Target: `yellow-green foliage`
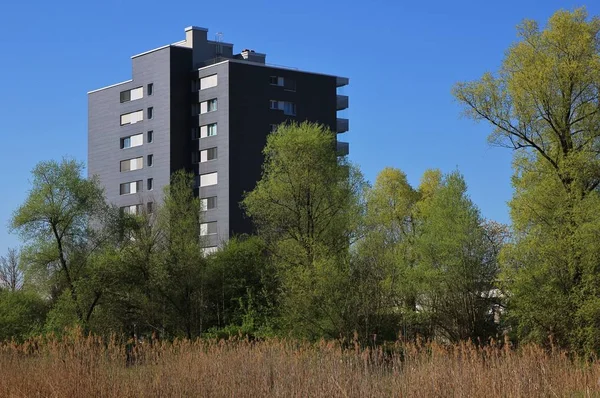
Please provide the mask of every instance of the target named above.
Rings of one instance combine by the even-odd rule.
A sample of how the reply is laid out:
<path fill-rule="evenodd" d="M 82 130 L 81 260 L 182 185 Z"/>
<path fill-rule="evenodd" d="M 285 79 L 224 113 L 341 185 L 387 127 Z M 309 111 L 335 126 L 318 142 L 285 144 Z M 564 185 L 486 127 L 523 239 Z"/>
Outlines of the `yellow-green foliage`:
<path fill-rule="evenodd" d="M 535 21 L 525 20 L 518 28 L 519 41 L 509 48 L 501 68 L 495 76 L 487 72 L 479 81 L 456 84 L 454 94 L 465 106 L 467 115 L 475 119 L 488 121 L 494 129 L 489 137 L 492 142 L 515 149 L 513 185 L 516 193 L 510 203 L 515 239 L 502 253 L 505 291 L 509 300 L 509 314 L 515 322 L 520 338 L 543 342 L 551 335 L 559 344 L 590 353 L 600 350 L 600 281 L 598 238 L 600 229 L 600 197 L 597 189 L 600 184 L 600 90 L 600 18 L 589 18 L 584 8 L 572 11 L 559 11 L 550 18 L 546 27 L 541 29 Z"/>

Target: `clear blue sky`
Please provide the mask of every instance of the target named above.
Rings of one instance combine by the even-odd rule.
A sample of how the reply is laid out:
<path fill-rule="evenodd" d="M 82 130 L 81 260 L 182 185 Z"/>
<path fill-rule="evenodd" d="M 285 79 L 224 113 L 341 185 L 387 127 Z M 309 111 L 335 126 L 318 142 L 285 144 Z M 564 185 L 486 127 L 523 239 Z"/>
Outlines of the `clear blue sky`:
<path fill-rule="evenodd" d="M 0 203 L 0 255 L 20 241 L 6 229 L 11 215 L 27 195 L 31 170 L 38 161 L 68 156 L 87 161 L 87 91 L 131 78 L 131 55 L 184 39 L 184 27 L 194 25 L 208 28 L 211 39 L 216 32 L 224 32 L 224 41 L 234 43 L 237 51 L 248 47 L 267 54 L 267 62 L 349 77 L 351 84 L 343 89 L 350 98 L 350 107 L 345 113 L 350 119 L 350 132 L 343 135 L 343 139 L 350 142 L 351 159 L 360 165 L 367 178 L 372 181 L 383 167 L 392 166 L 405 170 L 411 183 L 417 184 L 424 169 L 437 167 L 446 172 L 458 169 L 464 174 L 472 198 L 485 217 L 509 223 L 507 203 L 511 196 L 511 151 L 487 145 L 488 125 L 475 123 L 460 116 L 460 108 L 449 92 L 456 81 L 473 79 L 498 68 L 505 50 L 516 39 L 515 26 L 525 17 L 543 22 L 558 9 L 572 9 L 586 4 L 573 1 L 508 0 L 501 2 L 473 1 L 313 1 L 158 1 L 154 0 L 54 1 L 4 1 L 0 14 L 0 178 L 3 194 Z M 588 10 L 592 15 L 600 15 L 600 3 L 589 1 Z"/>

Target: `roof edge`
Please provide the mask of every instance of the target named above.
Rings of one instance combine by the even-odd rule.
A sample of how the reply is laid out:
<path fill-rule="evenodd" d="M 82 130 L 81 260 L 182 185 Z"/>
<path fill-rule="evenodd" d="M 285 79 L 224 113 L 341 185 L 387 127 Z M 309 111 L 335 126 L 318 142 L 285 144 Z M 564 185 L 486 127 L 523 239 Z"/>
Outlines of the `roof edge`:
<path fill-rule="evenodd" d="M 97 89 L 90 91 L 87 92 L 87 94 L 91 94 L 96 92 L 111 88 L 124 84 L 134 81 L 131 79 L 129 79 L 129 80 L 114 84 Z"/>

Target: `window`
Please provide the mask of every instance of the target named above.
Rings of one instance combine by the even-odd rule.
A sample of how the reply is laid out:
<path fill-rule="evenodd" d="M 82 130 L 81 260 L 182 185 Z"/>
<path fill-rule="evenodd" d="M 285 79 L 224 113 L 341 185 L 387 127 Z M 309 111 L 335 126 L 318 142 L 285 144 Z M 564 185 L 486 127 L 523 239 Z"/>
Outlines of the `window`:
<path fill-rule="evenodd" d="M 149 96 L 153 95 L 153 83 L 151 83 L 147 85 L 147 95 Z"/>
<path fill-rule="evenodd" d="M 147 202 L 147 211 L 149 214 L 153 213 L 153 202 Z"/>
<path fill-rule="evenodd" d="M 137 157 L 139 158 L 135 158 L 121 161 L 120 164 L 120 171 L 123 172 L 136 170 L 144 168 L 143 167 L 143 157 Z"/>
<path fill-rule="evenodd" d="M 153 141 L 153 132 L 152 130 L 147 132 L 147 141 L 148 143 L 152 143 Z"/>
<path fill-rule="evenodd" d="M 206 223 L 201 223 L 200 226 L 200 235 L 203 236 L 217 234 L 217 222 L 208 222 Z"/>
<path fill-rule="evenodd" d="M 215 196 L 211 197 L 203 198 L 200 200 L 201 206 L 201 211 L 205 211 L 210 210 L 217 208 L 217 198 L 218 197 Z"/>
<path fill-rule="evenodd" d="M 129 90 L 125 91 L 122 91 L 120 94 L 120 102 L 122 103 L 130 101 L 131 97 L 131 91 Z"/>
<path fill-rule="evenodd" d="M 218 148 L 215 147 L 200 151 L 200 162 L 205 162 L 217 159 L 217 149 Z"/>
<path fill-rule="evenodd" d="M 217 135 L 217 123 L 207 125 L 203 126 L 200 127 L 200 138 L 204 138 Z"/>
<path fill-rule="evenodd" d="M 200 90 L 202 90 L 210 88 L 217 86 L 217 76 L 215 73 L 214 75 L 208 76 L 200 79 Z"/>
<path fill-rule="evenodd" d="M 274 76 L 270 76 L 270 83 L 271 85 L 282 86 L 284 85 L 284 78 L 282 77 Z"/>
<path fill-rule="evenodd" d="M 191 107 L 191 115 L 193 116 L 197 116 L 201 111 L 201 105 L 199 104 L 192 104 Z"/>
<path fill-rule="evenodd" d="M 296 107 L 295 103 L 289 102 L 284 102 L 284 114 L 287 115 L 292 115 L 292 116 L 296 115 Z"/>
<path fill-rule="evenodd" d="M 292 102 L 284 101 L 282 101 L 270 100 L 270 109 L 279 110 L 283 110 L 285 115 L 289 115 L 294 116 L 296 115 L 296 104 Z"/>
<path fill-rule="evenodd" d="M 147 165 L 148 167 L 152 167 L 153 165 L 153 154 L 149 154 L 147 157 Z"/>
<path fill-rule="evenodd" d="M 120 117 L 120 124 L 122 125 L 133 124 L 143 120 L 143 112 L 144 111 L 140 110 L 139 111 L 131 112 L 132 113 L 122 114 Z"/>
<path fill-rule="evenodd" d="M 288 78 L 281 77 L 275 76 L 270 76 L 270 80 L 269 81 L 271 85 L 280 86 L 280 87 L 284 87 L 285 90 L 292 91 L 296 91 L 296 84 L 295 80 Z"/>
<path fill-rule="evenodd" d="M 215 123 L 213 124 L 208 125 L 207 134 L 207 136 L 213 136 L 217 135 L 217 124 Z"/>
<path fill-rule="evenodd" d="M 129 182 L 121 184 L 120 185 L 120 195 L 133 194 L 140 192 L 141 192 L 142 188 L 142 181 L 140 180 L 138 181 Z"/>
<path fill-rule="evenodd" d="M 143 144 L 143 134 L 139 134 L 135 135 L 126 137 L 120 139 L 120 148 L 123 149 L 140 146 Z"/>
<path fill-rule="evenodd" d="M 142 209 L 142 205 L 141 204 L 137 204 L 135 205 L 125 206 L 120 208 L 121 211 L 125 214 L 131 214 L 133 215 L 141 213 Z"/>
<path fill-rule="evenodd" d="M 147 181 L 147 189 L 148 191 L 153 190 L 153 178 L 148 178 Z"/>
<path fill-rule="evenodd" d="M 200 104 L 200 113 L 202 114 L 215 111 L 217 110 L 217 99 L 210 99 L 212 100 L 205 101 Z"/>
<path fill-rule="evenodd" d="M 200 175 L 200 187 L 212 186 L 217 184 L 218 180 L 217 172 L 212 172 L 214 173 L 211 173 Z"/>
<path fill-rule="evenodd" d="M 148 119 L 152 119 L 153 117 L 153 107 L 149 107 L 147 110 L 147 113 Z"/>
<path fill-rule="evenodd" d="M 196 140 L 199 139 L 200 135 L 200 128 L 198 127 L 193 127 L 191 131 L 192 140 Z"/>
<path fill-rule="evenodd" d="M 200 162 L 200 152 L 198 151 L 193 151 L 192 154 L 192 164 L 195 164 Z"/>
<path fill-rule="evenodd" d="M 143 98 L 143 87 L 140 87 L 129 90 L 123 91 L 120 94 L 120 102 L 122 103 L 131 101 Z"/>
<path fill-rule="evenodd" d="M 218 251 L 218 247 L 216 246 L 209 246 L 211 247 L 207 247 L 200 249 L 202 250 L 202 254 L 206 256 L 209 255 L 216 253 Z"/>

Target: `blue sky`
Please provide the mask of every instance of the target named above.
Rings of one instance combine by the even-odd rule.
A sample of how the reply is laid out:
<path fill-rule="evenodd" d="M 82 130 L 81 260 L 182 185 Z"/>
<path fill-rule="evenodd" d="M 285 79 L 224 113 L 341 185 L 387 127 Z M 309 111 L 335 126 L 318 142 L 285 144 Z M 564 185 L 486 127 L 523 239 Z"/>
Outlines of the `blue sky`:
<path fill-rule="evenodd" d="M 439 168 L 446 172 L 458 169 L 465 175 L 471 197 L 485 217 L 509 223 L 507 203 L 511 196 L 511 152 L 507 149 L 490 147 L 485 140 L 490 126 L 461 117 L 461 109 L 449 93 L 455 81 L 476 79 L 485 72 L 497 70 L 507 46 L 516 40 L 515 27 L 524 17 L 544 22 L 558 9 L 571 9 L 587 4 L 573 1 L 508 0 L 501 2 L 467 1 L 281 1 L 162 1 L 150 0 L 60 1 L 4 1 L 0 14 L 0 181 L 3 191 L 0 207 L 0 254 L 19 244 L 18 237 L 8 233 L 7 226 L 11 215 L 27 195 L 31 171 L 37 162 L 69 156 L 85 162 L 87 157 L 87 91 L 131 78 L 131 55 L 184 39 L 185 26 L 195 25 L 209 28 L 209 38 L 218 32 L 224 33 L 224 41 L 234 43 L 237 51 L 248 47 L 267 54 L 267 62 L 313 71 L 350 77 L 351 84 L 342 90 L 350 97 L 350 107 L 345 113 L 350 119 L 350 131 L 341 138 L 350 142 L 351 159 L 360 165 L 367 179 L 372 181 L 383 167 L 394 166 L 406 172 L 410 182 L 416 185 L 426 168 Z M 590 15 L 600 15 L 600 3 L 591 2 L 587 5 Z"/>

